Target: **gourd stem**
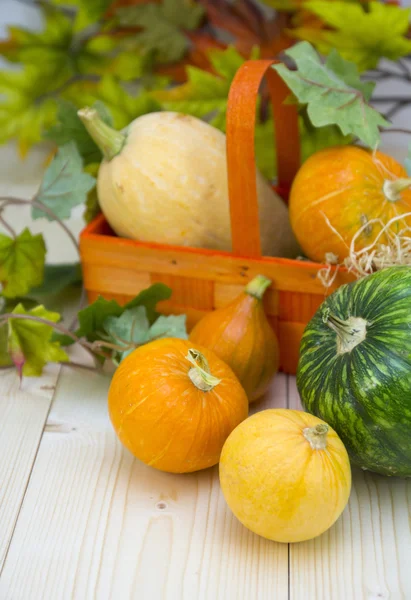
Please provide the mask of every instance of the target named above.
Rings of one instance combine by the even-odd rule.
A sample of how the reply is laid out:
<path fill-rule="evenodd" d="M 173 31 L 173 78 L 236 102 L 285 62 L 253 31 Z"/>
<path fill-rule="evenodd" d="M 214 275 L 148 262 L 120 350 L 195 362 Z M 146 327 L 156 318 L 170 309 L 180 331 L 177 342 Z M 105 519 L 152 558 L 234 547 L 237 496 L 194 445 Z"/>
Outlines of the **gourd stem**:
<path fill-rule="evenodd" d="M 245 288 L 245 293 L 246 293 L 260 300 L 261 300 L 264 294 L 267 289 L 271 284 L 271 280 L 266 277 L 262 275 L 258 275 L 251 280 Z"/>
<path fill-rule="evenodd" d="M 327 434 L 329 430 L 329 425 L 320 423 L 313 427 L 304 429 L 303 434 L 305 438 L 310 444 L 313 450 L 322 450 L 326 448 L 327 444 Z"/>
<path fill-rule="evenodd" d="M 79 110 L 77 114 L 90 135 L 101 151 L 106 160 L 110 160 L 120 153 L 126 141 L 126 136 L 122 133 L 112 128 L 103 121 L 96 110 L 92 108 L 86 107 Z"/>
<path fill-rule="evenodd" d="M 350 317 L 346 320 L 343 320 L 332 314 L 329 309 L 326 309 L 323 314 L 322 318 L 324 323 L 337 334 L 337 353 L 340 354 L 351 351 L 366 338 L 368 321 L 360 317 Z"/>
<path fill-rule="evenodd" d="M 385 180 L 383 186 L 383 192 L 386 198 L 391 202 L 395 202 L 401 199 L 401 192 L 411 187 L 411 178 L 399 178 L 395 180 Z"/>
<path fill-rule="evenodd" d="M 195 386 L 202 391 L 210 391 L 222 381 L 211 374 L 208 362 L 204 355 L 194 349 L 189 349 L 186 357 L 189 362 L 195 366 L 189 370 L 188 375 Z"/>

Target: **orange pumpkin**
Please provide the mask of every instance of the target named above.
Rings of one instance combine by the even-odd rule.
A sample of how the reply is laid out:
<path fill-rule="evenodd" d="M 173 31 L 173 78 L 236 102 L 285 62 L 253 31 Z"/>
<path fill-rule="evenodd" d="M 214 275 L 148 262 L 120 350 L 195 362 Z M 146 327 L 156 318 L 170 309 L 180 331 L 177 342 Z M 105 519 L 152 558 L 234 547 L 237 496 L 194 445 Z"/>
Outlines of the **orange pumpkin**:
<path fill-rule="evenodd" d="M 404 168 L 391 157 L 381 152 L 374 152 L 354 146 L 344 146 L 325 149 L 314 154 L 303 164 L 296 176 L 291 189 L 289 208 L 292 228 L 306 256 L 315 261 L 323 262 L 327 253 L 332 253 L 338 257 L 339 263 L 348 256 L 350 243 L 355 234 L 364 226 L 363 231 L 356 241 L 357 250 L 371 245 L 382 228 L 382 223 L 369 223 L 374 219 L 380 219 L 384 224 L 397 215 L 411 212 L 411 182 Z M 404 227 L 405 222 L 411 227 L 411 218 L 407 217 L 404 221 L 397 222 L 398 230 Z M 385 241 L 382 235 L 381 242 Z"/>
<path fill-rule="evenodd" d="M 193 329 L 189 339 L 212 350 L 231 367 L 245 389 L 250 402 L 255 401 L 264 394 L 278 369 L 279 363 L 279 351 L 277 338 L 265 315 L 262 298 L 271 281 L 262 275 L 258 275 L 247 285 L 242 293 L 228 305 L 209 313 L 200 320 Z"/>
<path fill-rule="evenodd" d="M 110 419 L 121 442 L 142 462 L 163 471 L 177 473 L 192 472 L 212 466 L 218 462 L 224 442 L 233 429 L 248 416 L 248 401 L 244 390 L 231 369 L 211 351 L 182 339 L 167 338 L 151 342 L 138 348 L 123 360 L 115 373 L 110 387 L 108 400 Z"/>

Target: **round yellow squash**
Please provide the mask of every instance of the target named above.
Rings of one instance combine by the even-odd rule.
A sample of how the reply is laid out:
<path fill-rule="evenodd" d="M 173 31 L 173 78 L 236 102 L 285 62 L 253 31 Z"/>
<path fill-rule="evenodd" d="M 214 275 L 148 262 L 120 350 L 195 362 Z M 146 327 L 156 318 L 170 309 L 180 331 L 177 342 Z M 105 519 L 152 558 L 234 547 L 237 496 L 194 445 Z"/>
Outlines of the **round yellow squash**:
<path fill-rule="evenodd" d="M 192 116 L 167 111 L 143 115 L 136 119 L 121 132 L 114 130 L 101 120 L 96 110 L 87 108 L 79 111 L 79 116 L 104 155 L 98 174 L 97 187 L 100 206 L 113 230 L 120 236 L 147 242 L 223 250 L 231 250 L 231 235 L 228 191 L 225 135 L 214 127 Z M 265 255 L 294 257 L 300 252 L 290 225 L 287 206 L 260 173 L 257 173 L 257 184 L 262 250 Z"/>
<path fill-rule="evenodd" d="M 351 486 L 351 473 L 348 455 L 342 442 L 334 430 L 315 416 L 299 411 L 284 409 L 270 409 L 258 413 L 245 420 L 230 434 L 224 445 L 220 460 L 220 484 L 227 503 L 235 515 L 248 529 L 261 536 L 279 542 L 299 542 L 313 538 L 323 533 L 336 521 L 347 504 Z"/>

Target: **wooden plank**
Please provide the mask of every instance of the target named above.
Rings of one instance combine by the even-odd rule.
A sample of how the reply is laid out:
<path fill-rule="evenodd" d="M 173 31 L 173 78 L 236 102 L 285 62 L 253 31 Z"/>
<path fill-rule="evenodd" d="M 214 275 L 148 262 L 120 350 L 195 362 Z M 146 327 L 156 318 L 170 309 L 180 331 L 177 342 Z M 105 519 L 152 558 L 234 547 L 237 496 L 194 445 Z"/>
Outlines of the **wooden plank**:
<path fill-rule="evenodd" d="M 0 583 L 0 597 L 23 600 L 37 598 L 68 599 L 77 598 L 160 600 L 164 599 L 235 600 L 286 600 L 288 596 L 288 546 L 271 543 L 249 532 L 236 520 L 227 507 L 219 488 L 217 467 L 196 474 L 182 475 L 165 474 L 145 466 L 130 455 L 117 441 L 108 419 L 106 405 L 108 378 L 91 373 L 73 373 L 64 369 L 21 512 Z M 286 396 L 286 378 L 279 374 L 268 396 L 252 409 L 256 410 L 274 404 L 284 405 Z"/>
<path fill-rule="evenodd" d="M 161 282 L 171 288 L 172 292 L 171 303 L 179 305 L 184 305 L 196 309 L 209 311 L 213 309 L 214 283 L 212 280 L 182 277 L 174 275 L 173 276 L 165 274 L 151 273 L 151 283 Z"/>
<path fill-rule="evenodd" d="M 50 365 L 45 370 L 43 377 L 38 379 L 23 379 L 21 386 L 15 370 L 5 371 L 0 374 L 0 526 L 0 573 L 4 562 L 36 455 L 50 406 L 59 372 L 59 367 Z"/>
<path fill-rule="evenodd" d="M 411 571 L 408 564 L 411 545 L 410 507 L 411 503 L 411 480 L 383 477 L 353 468 L 353 488 L 348 506 L 334 526 L 321 536 L 308 542 L 290 545 L 290 600 L 376 600 L 380 599 L 407 600 L 411 597 Z M 301 406 L 294 378 L 289 377 L 289 405 L 297 409 Z"/>

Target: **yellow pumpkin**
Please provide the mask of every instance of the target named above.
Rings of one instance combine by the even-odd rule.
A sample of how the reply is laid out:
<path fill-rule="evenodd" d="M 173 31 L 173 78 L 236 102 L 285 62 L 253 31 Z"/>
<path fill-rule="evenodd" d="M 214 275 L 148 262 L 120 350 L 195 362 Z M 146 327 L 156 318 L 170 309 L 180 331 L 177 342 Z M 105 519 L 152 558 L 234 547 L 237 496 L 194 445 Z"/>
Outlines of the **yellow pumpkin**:
<path fill-rule="evenodd" d="M 304 412 L 286 409 L 270 409 L 258 413 L 248 418 L 231 433 L 224 445 L 220 461 L 220 482 L 225 499 L 235 515 L 248 529 L 261 536 L 279 542 L 298 542 L 313 538 L 323 533 L 336 521 L 347 504 L 351 486 L 351 472 L 347 452 L 337 433 L 319 418 Z"/>
<path fill-rule="evenodd" d="M 265 314 L 262 302 L 263 295 L 272 281 L 262 275 L 258 275 L 247 285 L 242 293 L 228 305 L 207 314 L 197 323 L 190 334 L 190 340 L 212 350 L 231 367 L 245 389 L 250 402 L 257 400 L 264 394 L 276 373 L 279 365 L 279 351 L 277 338 Z"/>
<path fill-rule="evenodd" d="M 160 470 L 176 473 L 190 472 L 210 467 L 218 462 L 223 444 L 230 433 L 248 415 L 248 400 L 240 383 L 230 368 L 211 351 L 182 339 L 167 338 L 151 342 L 138 348 L 123 360 L 116 371 L 110 386 L 108 400 L 110 417 L 115 430 L 122 443 L 141 461 Z"/>

